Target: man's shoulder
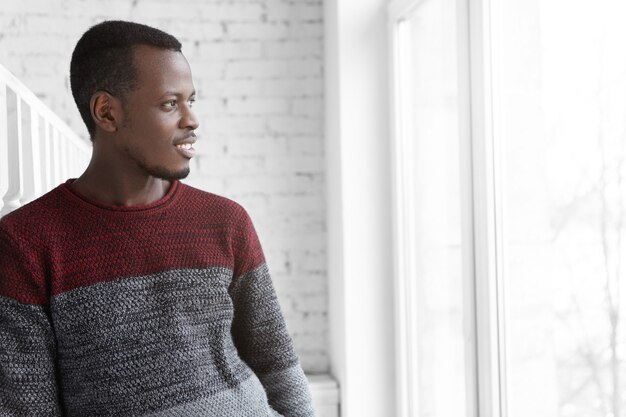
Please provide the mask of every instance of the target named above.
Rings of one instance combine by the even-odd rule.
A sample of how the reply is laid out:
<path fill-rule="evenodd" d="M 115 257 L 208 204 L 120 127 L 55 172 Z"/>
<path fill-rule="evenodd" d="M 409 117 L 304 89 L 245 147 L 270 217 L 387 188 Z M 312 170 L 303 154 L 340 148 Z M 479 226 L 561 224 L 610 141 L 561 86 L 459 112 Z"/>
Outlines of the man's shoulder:
<path fill-rule="evenodd" d="M 26 204 L 14 210 L 0 218 L 0 228 L 8 230 L 13 229 L 17 227 L 21 229 L 27 226 L 36 230 L 47 225 L 50 221 L 50 219 L 55 217 L 55 213 L 61 210 L 60 197 L 60 186 L 59 186 Z"/>
<path fill-rule="evenodd" d="M 247 214 L 242 205 L 231 199 L 214 193 L 202 190 L 186 184 L 181 184 L 185 194 L 185 200 L 191 205 L 197 209 L 203 211 L 208 211 L 225 216 L 229 218 L 239 218 Z"/>

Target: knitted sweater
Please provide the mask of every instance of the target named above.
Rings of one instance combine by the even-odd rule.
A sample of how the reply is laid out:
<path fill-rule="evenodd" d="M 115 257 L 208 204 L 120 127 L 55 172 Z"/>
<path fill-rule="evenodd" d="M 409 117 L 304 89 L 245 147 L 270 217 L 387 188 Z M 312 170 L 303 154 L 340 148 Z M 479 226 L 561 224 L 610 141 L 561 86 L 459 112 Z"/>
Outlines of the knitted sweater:
<path fill-rule="evenodd" d="M 174 181 L 166 195 L 158 201 L 141 207 L 103 206 L 74 193 L 67 183 L 0 219 L 0 416 L 212 416 L 221 417 L 314 416 L 307 383 L 287 332 L 258 239 L 250 219 L 244 209 L 232 201 Z"/>

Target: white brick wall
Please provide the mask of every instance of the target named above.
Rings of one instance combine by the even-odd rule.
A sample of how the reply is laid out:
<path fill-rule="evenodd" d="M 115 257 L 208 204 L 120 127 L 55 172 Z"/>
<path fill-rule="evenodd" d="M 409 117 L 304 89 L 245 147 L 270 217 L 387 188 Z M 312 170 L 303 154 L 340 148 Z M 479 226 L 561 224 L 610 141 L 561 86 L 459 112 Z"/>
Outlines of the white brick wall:
<path fill-rule="evenodd" d="M 196 110 L 200 120 L 198 155 L 187 183 L 234 199 L 248 209 L 259 233 L 289 327 L 305 370 L 312 373 L 327 372 L 327 303 L 326 278 L 323 126 L 322 117 L 322 47 L 323 43 L 322 0 L 186 0 L 175 2 L 160 0 L 24 0 L 3 2 L 0 6 L 0 63 L 9 69 L 83 137 L 86 133 L 70 94 L 68 72 L 71 52 L 76 41 L 88 27 L 105 19 L 133 20 L 158 27 L 179 37 L 191 66 L 199 95 Z"/>

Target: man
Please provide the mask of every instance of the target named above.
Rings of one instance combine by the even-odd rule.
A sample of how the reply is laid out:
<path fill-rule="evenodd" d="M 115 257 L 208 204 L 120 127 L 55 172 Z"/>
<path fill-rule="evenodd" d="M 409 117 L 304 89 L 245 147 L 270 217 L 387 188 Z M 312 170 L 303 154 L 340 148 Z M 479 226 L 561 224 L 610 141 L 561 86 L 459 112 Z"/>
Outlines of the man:
<path fill-rule="evenodd" d="M 93 142 L 93 156 L 86 172 L 0 220 L 0 416 L 214 416 L 218 417 L 313 416 L 307 383 L 287 332 L 256 233 L 245 209 L 230 200 L 186 186 L 178 181 L 188 175 L 198 121 L 191 108 L 195 95 L 190 68 L 176 39 L 160 30 L 130 22 L 108 21 L 90 28 L 76 44 L 71 63 L 71 90 Z"/>

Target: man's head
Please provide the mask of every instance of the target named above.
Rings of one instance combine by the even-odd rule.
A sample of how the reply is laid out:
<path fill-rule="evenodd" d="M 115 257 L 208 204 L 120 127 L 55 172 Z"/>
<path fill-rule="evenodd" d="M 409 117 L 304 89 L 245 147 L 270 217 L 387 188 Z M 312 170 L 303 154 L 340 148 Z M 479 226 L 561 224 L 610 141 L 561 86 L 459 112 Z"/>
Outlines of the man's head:
<path fill-rule="evenodd" d="M 137 23 L 121 21 L 105 21 L 90 28 L 78 41 L 72 55 L 70 67 L 70 81 L 72 93 L 82 118 L 93 140 L 96 126 L 91 113 L 90 104 L 92 96 L 98 91 L 105 91 L 124 102 L 127 94 L 135 89 L 137 85 L 137 68 L 134 51 L 137 45 L 146 45 L 161 49 L 181 52 L 181 44 L 176 38 L 158 29 Z"/>
<path fill-rule="evenodd" d="M 71 66 L 71 81 L 72 91 L 82 116 L 99 151 L 93 154 L 110 169 L 114 169 L 126 176 L 149 176 L 169 180 L 184 178 L 189 174 L 189 161 L 194 153 L 192 145 L 195 140 L 194 130 L 199 126 L 191 107 L 196 96 L 189 64 L 180 51 L 180 43 L 173 37 L 159 30 L 131 22 L 109 21 L 95 26 L 88 30 L 79 41 L 73 54 Z"/>

